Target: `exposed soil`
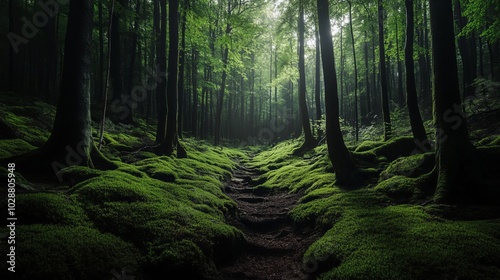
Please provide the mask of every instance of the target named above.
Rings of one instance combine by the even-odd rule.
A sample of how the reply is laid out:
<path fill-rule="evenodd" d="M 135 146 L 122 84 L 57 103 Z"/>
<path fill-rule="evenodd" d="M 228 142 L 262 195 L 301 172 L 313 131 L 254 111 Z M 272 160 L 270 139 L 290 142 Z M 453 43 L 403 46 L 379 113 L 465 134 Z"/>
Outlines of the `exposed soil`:
<path fill-rule="evenodd" d="M 319 237 L 318 233 L 309 228 L 301 229 L 294 228 L 292 221 L 287 214 L 296 204 L 301 194 L 290 194 L 283 191 L 267 193 L 254 191 L 255 180 L 258 176 L 258 171 L 240 167 L 234 172 L 232 180 L 225 185 L 225 193 L 238 203 L 238 214 L 231 223 L 245 233 L 247 243 L 242 253 L 231 262 L 220 268 L 223 279 L 288 279 L 310 279 L 302 268 L 302 257 L 307 248 Z"/>

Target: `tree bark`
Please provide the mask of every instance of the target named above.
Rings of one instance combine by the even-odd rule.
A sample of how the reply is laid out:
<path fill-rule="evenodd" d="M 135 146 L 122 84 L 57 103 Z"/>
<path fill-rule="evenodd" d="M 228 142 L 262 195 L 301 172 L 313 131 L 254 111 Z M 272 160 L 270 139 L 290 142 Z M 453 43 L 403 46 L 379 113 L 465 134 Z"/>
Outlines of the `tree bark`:
<path fill-rule="evenodd" d="M 321 53 L 322 59 L 325 90 L 325 95 L 326 133 L 329 157 L 336 175 L 336 184 L 345 185 L 352 183 L 356 178 L 355 174 L 357 170 L 350 153 L 346 147 L 341 132 L 339 120 L 339 107 L 335 66 L 332 37 L 329 16 L 329 7 L 328 0 L 317 0 L 317 7 L 321 48 Z"/>
<path fill-rule="evenodd" d="M 321 60 L 320 47 L 319 36 L 319 32 L 316 28 L 315 35 L 315 43 L 316 47 L 315 66 L 315 97 L 314 99 L 315 101 L 317 134 L 318 139 L 321 139 L 323 136 L 323 132 L 321 126 L 322 113 L 321 106 L 321 81 L 320 77 L 321 73 Z"/>
<path fill-rule="evenodd" d="M 166 0 L 157 0 L 159 5 L 159 15 L 157 29 L 159 36 L 157 36 L 157 49 L 158 69 L 158 73 L 166 73 L 166 23 L 167 21 Z M 160 143 L 164 142 L 166 134 L 167 106 L 166 95 L 167 83 L 165 79 L 161 79 L 158 84 L 156 93 L 157 99 L 157 113 L 158 121 L 156 139 L 156 143 Z"/>
<path fill-rule="evenodd" d="M 383 26 L 384 18 L 384 10 L 382 4 L 382 0 L 378 0 L 378 20 L 379 40 L 379 44 L 380 74 L 381 92 L 382 104 L 382 110 L 384 126 L 384 140 L 388 140 L 391 136 L 391 126 L 390 113 L 388 93 L 388 87 L 387 80 L 385 56 L 384 31 L 384 24 Z"/>
<path fill-rule="evenodd" d="M 304 134 L 304 141 L 303 145 L 294 151 L 294 155 L 295 154 L 299 155 L 315 147 L 317 143 L 312 134 L 310 124 L 308 111 L 306 97 L 305 65 L 304 50 L 304 44 L 305 46 L 304 37 L 305 30 L 304 23 L 304 10 L 303 3 L 301 3 L 299 9 L 299 21 L 298 25 L 299 33 L 299 95 L 299 107 L 301 118 L 302 126 Z"/>
<path fill-rule="evenodd" d="M 358 141 L 359 139 L 359 129 L 358 108 L 358 74 L 356 57 L 355 46 L 354 34 L 353 30 L 352 17 L 352 5 L 351 1 L 348 1 L 349 7 L 349 19 L 351 38 L 352 50 L 353 54 L 354 70 L 354 111 L 355 117 L 354 115 L 355 129 L 355 140 Z"/>
<path fill-rule="evenodd" d="M 412 127 L 412 132 L 416 143 L 421 152 L 428 152 L 432 149 L 429 141 L 428 141 L 418 105 L 418 101 L 415 81 L 413 56 L 414 32 L 414 11 L 413 0 L 405 0 L 406 16 L 406 41 L 404 49 L 405 53 L 405 60 L 406 94 L 406 103 L 408 108 L 411 127 Z"/>
<path fill-rule="evenodd" d="M 169 48 L 168 57 L 167 92 L 167 112 L 166 135 L 164 141 L 159 147 L 159 154 L 171 155 L 173 152 L 177 144 L 178 130 L 177 113 L 178 115 L 178 86 L 179 64 L 179 0 L 169 0 L 168 22 L 169 24 Z"/>
<path fill-rule="evenodd" d="M 468 190 L 474 184 L 470 184 L 471 178 L 467 176 L 470 172 L 474 150 L 470 141 L 465 118 L 461 105 L 455 45 L 452 4 L 452 0 L 442 0 L 440 1 L 430 1 L 430 11 L 433 64 L 434 73 L 433 78 L 434 121 L 436 128 L 436 166 L 438 178 L 434 198 L 435 202 L 449 202 L 465 196 Z"/>

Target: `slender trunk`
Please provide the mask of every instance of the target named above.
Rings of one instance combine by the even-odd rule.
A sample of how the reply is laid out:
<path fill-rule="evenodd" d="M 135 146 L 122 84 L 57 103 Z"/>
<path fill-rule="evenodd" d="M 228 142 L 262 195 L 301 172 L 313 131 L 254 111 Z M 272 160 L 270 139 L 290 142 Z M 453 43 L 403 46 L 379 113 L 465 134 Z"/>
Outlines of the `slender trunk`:
<path fill-rule="evenodd" d="M 185 64 L 186 58 L 185 60 L 186 52 L 185 53 L 186 45 L 185 41 L 186 33 L 186 9 L 187 1 L 183 1 L 183 11 L 181 11 L 181 46 L 179 56 L 179 63 L 178 86 L 178 136 L 182 139 L 184 116 L 184 110 L 185 84 L 184 79 L 185 81 L 185 68 L 186 70 Z"/>
<path fill-rule="evenodd" d="M 348 1 L 349 7 L 349 19 L 351 38 L 353 56 L 354 66 L 354 114 L 355 114 L 354 118 L 355 126 L 355 140 L 358 141 L 359 139 L 359 130 L 358 109 L 358 76 L 357 65 L 355 47 L 354 35 L 352 21 L 352 5 L 351 1 Z"/>
<path fill-rule="evenodd" d="M 365 74 L 366 84 L 366 111 L 364 115 L 362 112 L 362 121 L 365 125 L 369 123 L 368 116 L 372 111 L 371 100 L 371 87 L 370 78 L 369 63 L 368 44 L 367 33 L 365 30 L 364 34 L 365 38 L 364 49 Z"/>
<path fill-rule="evenodd" d="M 336 176 L 336 184 L 341 185 L 351 183 L 355 178 L 354 174 L 356 169 L 350 153 L 345 145 L 341 132 L 339 120 L 337 84 L 333 46 L 329 16 L 329 7 L 328 0 L 317 0 L 317 5 L 322 59 L 325 90 L 325 95 L 326 133 L 329 157 L 334 169 Z"/>
<path fill-rule="evenodd" d="M 193 136 L 196 137 L 198 133 L 198 70 L 197 66 L 198 62 L 198 52 L 194 47 L 192 50 L 192 67 L 191 71 L 192 79 L 192 96 L 193 101 L 192 110 L 192 125 L 191 123 L 192 128 L 191 128 Z M 203 103 L 202 106 L 204 105 Z"/>
<path fill-rule="evenodd" d="M 405 53 L 406 85 L 407 89 L 406 94 L 406 101 L 409 113 L 411 127 L 414 138 L 418 148 L 423 152 L 427 152 L 431 150 L 431 146 L 427 138 L 426 132 L 424 127 L 418 105 L 418 101 L 415 80 L 414 69 L 413 54 L 414 32 L 414 13 L 413 0 L 405 0 L 406 14 L 406 43 L 404 49 Z"/>
<path fill-rule="evenodd" d="M 221 122 L 224 96 L 225 92 L 226 81 L 227 75 L 227 70 L 229 51 L 229 43 L 224 47 L 223 56 L 223 69 L 220 89 L 217 101 L 217 104 L 215 120 L 214 143 L 215 147 L 216 146 L 220 145 Z M 231 16 L 231 2 L 228 2 L 228 15 L 225 33 L 228 37 L 231 31 L 231 26 L 229 21 Z"/>
<path fill-rule="evenodd" d="M 178 95 L 179 55 L 179 18 L 178 14 L 179 4 L 179 0 L 169 0 L 168 18 L 169 32 L 168 70 L 167 79 L 167 113 L 166 134 L 165 139 L 159 148 L 159 154 L 171 155 L 173 152 L 177 142 L 177 129 L 178 121 L 177 123 L 178 105 L 177 101 Z"/>
<path fill-rule="evenodd" d="M 166 0 L 158 0 L 160 17 L 158 26 L 157 26 L 159 34 L 157 37 L 157 51 L 158 69 L 158 73 L 166 73 L 166 27 L 167 17 L 166 4 Z M 160 143 L 164 142 L 166 134 L 167 106 L 166 93 L 167 87 L 167 83 L 165 79 L 161 79 L 158 84 L 156 93 L 157 97 L 157 113 L 158 121 L 156 138 L 156 142 Z"/>
<path fill-rule="evenodd" d="M 306 92 L 305 69 L 304 46 L 305 45 L 304 38 L 305 29 L 304 24 L 304 8 L 301 2 L 299 10 L 299 21 L 298 25 L 299 33 L 299 94 L 299 106 L 304 137 L 305 138 L 304 143 L 300 148 L 294 151 L 295 154 L 300 154 L 312 148 L 316 145 L 315 140 L 312 134 L 310 125 L 309 118 L 308 110 L 306 100 Z"/>
<path fill-rule="evenodd" d="M 379 36 L 379 44 L 380 72 L 381 88 L 382 108 L 384 127 L 384 140 L 388 140 L 391 136 L 391 125 L 389 104 L 387 79 L 385 58 L 384 31 L 384 27 L 383 23 L 384 19 L 384 10 L 382 4 L 382 0 L 378 0 L 378 14 Z"/>
<path fill-rule="evenodd" d="M 320 76 L 321 72 L 321 62 L 320 49 L 319 32 L 316 28 L 315 37 L 316 44 L 315 71 L 315 96 L 314 100 L 315 100 L 317 135 L 320 140 L 323 136 L 323 132 L 321 128 L 322 111 L 321 110 L 321 82 Z"/>

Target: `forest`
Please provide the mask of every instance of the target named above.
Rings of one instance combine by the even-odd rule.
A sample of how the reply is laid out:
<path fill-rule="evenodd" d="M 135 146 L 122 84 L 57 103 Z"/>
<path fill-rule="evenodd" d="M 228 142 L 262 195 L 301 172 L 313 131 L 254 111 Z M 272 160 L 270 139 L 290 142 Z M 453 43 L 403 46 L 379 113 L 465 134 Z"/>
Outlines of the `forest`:
<path fill-rule="evenodd" d="M 5 0 L 0 3 L 0 138 L 1 210 L 6 214 L 0 231 L 1 279 L 107 280 L 210 279 L 275 279 L 500 279 L 500 1 L 494 0 L 76 0 Z"/>

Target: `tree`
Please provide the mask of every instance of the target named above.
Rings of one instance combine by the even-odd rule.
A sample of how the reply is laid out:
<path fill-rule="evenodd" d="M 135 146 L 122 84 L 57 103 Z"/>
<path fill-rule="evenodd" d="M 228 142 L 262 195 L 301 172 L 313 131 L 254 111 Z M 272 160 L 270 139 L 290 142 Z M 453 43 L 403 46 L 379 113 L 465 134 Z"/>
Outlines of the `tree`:
<path fill-rule="evenodd" d="M 404 49 L 405 53 L 405 60 L 404 60 L 406 72 L 406 101 L 409 113 L 410 122 L 413 135 L 418 147 L 425 152 L 430 151 L 431 147 L 427 137 L 418 106 L 417 92 L 416 87 L 414 69 L 413 53 L 414 33 L 414 13 L 413 0 L 405 0 L 406 14 L 406 41 Z"/>
<path fill-rule="evenodd" d="M 167 65 L 166 64 L 166 23 L 167 21 L 166 0 L 155 0 L 155 4 L 159 5 L 157 13 L 159 14 L 159 16 L 155 14 L 155 18 L 157 19 L 156 30 L 159 34 L 156 41 L 157 47 L 158 73 L 165 73 Z M 156 92 L 157 104 L 157 113 L 158 121 L 156 137 L 156 142 L 160 143 L 164 142 L 166 134 L 166 124 L 167 110 L 166 91 L 167 83 L 165 79 L 161 79 L 158 84 Z"/>
<path fill-rule="evenodd" d="M 340 128 L 339 115 L 339 107 L 336 76 L 335 63 L 331 30 L 329 16 L 329 11 L 328 0 L 317 0 L 317 4 L 318 20 L 320 37 L 321 53 L 323 69 L 325 92 L 326 134 L 329 157 L 336 175 L 336 183 L 340 185 L 348 184 L 354 181 L 357 169 L 350 153 L 345 145 Z"/>
<path fill-rule="evenodd" d="M 385 56 L 384 31 L 384 11 L 382 3 L 382 0 L 378 0 L 378 20 L 379 42 L 379 48 L 380 70 L 381 96 L 382 98 L 382 110 L 384 126 L 384 140 L 388 140 L 391 136 L 391 126 L 390 113 L 388 93 L 388 89 Z"/>
<path fill-rule="evenodd" d="M 15 162 L 18 170 L 34 173 L 39 173 L 44 176 L 51 175 L 50 171 L 57 172 L 63 168 L 74 165 L 95 166 L 104 167 L 103 163 L 108 163 L 96 149 L 92 139 L 90 105 L 90 54 L 92 43 L 93 0 L 85 1 L 72 0 L 69 5 L 69 11 L 65 45 L 64 62 L 56 115 L 52 132 L 46 143 L 36 150 L 3 161 L 10 162 Z"/>
<path fill-rule="evenodd" d="M 310 124 L 306 98 L 306 90 L 305 71 L 304 44 L 305 46 L 304 37 L 305 30 L 304 23 L 304 5 L 301 1 L 299 4 L 299 20 L 298 24 L 299 34 L 299 96 L 299 107 L 303 131 L 304 133 L 304 142 L 301 147 L 295 150 L 293 153 L 298 155 L 315 147 L 317 143 L 312 134 Z"/>
<path fill-rule="evenodd" d="M 112 19 L 113 22 L 111 32 L 111 52 L 110 57 L 111 61 L 110 68 L 110 74 L 112 82 L 113 92 L 113 102 L 111 106 L 112 111 L 118 113 L 118 121 L 129 124 L 133 122 L 132 110 L 126 101 L 127 99 L 127 94 L 124 87 L 122 66 L 123 62 L 121 42 L 121 31 L 120 24 L 121 14 L 126 6 L 126 0 L 117 0 L 121 7 L 113 10 Z"/>
<path fill-rule="evenodd" d="M 175 147 L 177 146 L 179 157 L 185 157 L 185 152 L 181 145 L 178 142 L 178 132 L 177 128 L 178 124 L 177 120 L 178 108 L 178 86 L 179 64 L 179 0 L 169 0 L 169 15 L 168 19 L 169 23 L 169 46 L 167 90 L 167 106 L 168 112 L 167 112 L 166 135 L 164 140 L 159 147 L 159 154 L 171 155 L 173 152 Z"/>
<path fill-rule="evenodd" d="M 457 69 L 452 4 L 452 0 L 442 0 L 440 1 L 430 1 L 430 12 L 433 66 L 433 79 L 434 121 L 436 129 L 436 166 L 438 178 L 434 199 L 437 202 L 448 202 L 464 196 L 472 184 L 468 175 L 473 165 L 474 149 L 470 141 L 465 118 L 462 110 Z"/>

